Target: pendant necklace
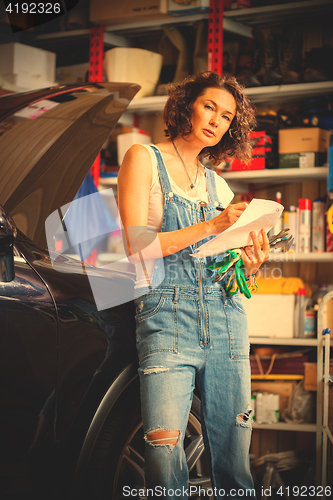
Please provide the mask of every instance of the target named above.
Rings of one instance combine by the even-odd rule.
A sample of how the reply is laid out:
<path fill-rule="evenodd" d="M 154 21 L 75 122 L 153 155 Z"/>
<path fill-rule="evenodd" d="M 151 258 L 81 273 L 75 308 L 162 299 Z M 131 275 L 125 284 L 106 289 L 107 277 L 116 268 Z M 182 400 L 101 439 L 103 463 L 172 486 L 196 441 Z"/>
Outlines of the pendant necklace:
<path fill-rule="evenodd" d="M 194 189 L 197 184 L 198 179 L 199 165 L 198 156 L 197 159 L 197 168 L 195 181 L 193 183 L 187 169 L 185 163 L 182 158 L 172 138 L 171 137 L 171 141 L 174 147 L 177 154 L 183 165 L 189 179 L 190 183 L 190 188 L 193 189 Z"/>

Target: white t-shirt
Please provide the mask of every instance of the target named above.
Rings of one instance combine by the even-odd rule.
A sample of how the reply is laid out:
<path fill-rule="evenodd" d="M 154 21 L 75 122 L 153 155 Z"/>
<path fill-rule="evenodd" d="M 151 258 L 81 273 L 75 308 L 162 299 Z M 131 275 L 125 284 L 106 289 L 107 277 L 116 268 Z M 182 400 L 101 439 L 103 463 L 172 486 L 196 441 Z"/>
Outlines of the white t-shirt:
<path fill-rule="evenodd" d="M 149 152 L 151 157 L 152 171 L 152 181 L 150 191 L 148 214 L 148 227 L 154 231 L 159 232 L 161 231 L 164 207 L 164 197 L 158 171 L 156 155 L 152 148 L 147 145 L 143 145 Z M 166 169 L 171 187 L 174 193 L 192 202 L 200 200 L 209 203 L 209 197 L 206 182 L 200 182 L 197 188 L 197 197 L 189 197 L 173 180 Z M 228 206 L 233 198 L 234 194 L 223 178 L 214 173 L 215 178 L 216 190 L 218 199 L 224 208 Z M 145 263 L 145 270 L 141 264 L 136 264 L 136 283 L 135 288 L 147 287 L 147 275 L 151 277 L 154 265 L 154 261 L 149 261 Z"/>

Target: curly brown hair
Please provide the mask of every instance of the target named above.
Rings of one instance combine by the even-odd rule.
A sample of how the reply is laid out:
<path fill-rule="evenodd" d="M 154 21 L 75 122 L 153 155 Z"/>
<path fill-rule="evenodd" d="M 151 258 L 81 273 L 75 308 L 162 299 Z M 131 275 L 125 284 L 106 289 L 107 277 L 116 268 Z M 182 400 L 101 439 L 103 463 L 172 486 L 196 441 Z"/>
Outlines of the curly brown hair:
<path fill-rule="evenodd" d="M 170 84 L 168 91 L 169 97 L 164 109 L 163 115 L 163 119 L 166 126 L 165 135 L 173 139 L 179 135 L 184 137 L 190 134 L 192 130 L 192 126 L 191 119 L 195 100 L 204 93 L 207 88 L 217 88 L 226 90 L 234 97 L 236 104 L 236 113 L 230 125 L 229 130 L 215 146 L 204 148 L 201 153 L 204 157 L 210 158 L 213 164 L 219 163 L 226 158 L 237 158 L 246 163 L 251 162 L 251 153 L 252 147 L 248 135 L 250 131 L 254 129 L 256 123 L 255 116 L 255 111 L 243 91 L 244 87 L 232 76 L 222 77 L 216 72 L 203 72 L 187 77 L 180 83 Z"/>

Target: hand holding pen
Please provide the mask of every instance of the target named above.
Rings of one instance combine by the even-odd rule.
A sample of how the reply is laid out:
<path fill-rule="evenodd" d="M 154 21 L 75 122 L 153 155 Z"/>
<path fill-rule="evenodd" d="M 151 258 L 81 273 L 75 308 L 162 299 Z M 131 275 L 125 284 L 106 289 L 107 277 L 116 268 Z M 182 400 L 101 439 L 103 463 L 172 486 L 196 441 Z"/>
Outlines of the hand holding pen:
<path fill-rule="evenodd" d="M 221 213 L 209 221 L 211 228 L 211 234 L 216 235 L 220 234 L 234 224 L 242 214 L 246 208 L 247 208 L 248 204 L 244 202 L 239 202 L 241 203 L 232 204 L 223 209 L 220 207 L 215 207 Z"/>

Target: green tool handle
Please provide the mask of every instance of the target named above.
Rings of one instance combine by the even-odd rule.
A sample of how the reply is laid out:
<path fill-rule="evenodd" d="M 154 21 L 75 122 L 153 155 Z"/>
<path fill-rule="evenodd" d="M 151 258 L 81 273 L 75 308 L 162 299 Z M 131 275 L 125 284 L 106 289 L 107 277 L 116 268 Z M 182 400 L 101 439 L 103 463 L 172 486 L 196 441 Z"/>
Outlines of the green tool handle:
<path fill-rule="evenodd" d="M 246 298 L 251 298 L 251 293 L 249 289 L 246 281 L 244 272 L 243 267 L 243 262 L 241 258 L 236 264 L 235 267 L 236 280 L 240 290 L 240 292 L 244 294 Z"/>

